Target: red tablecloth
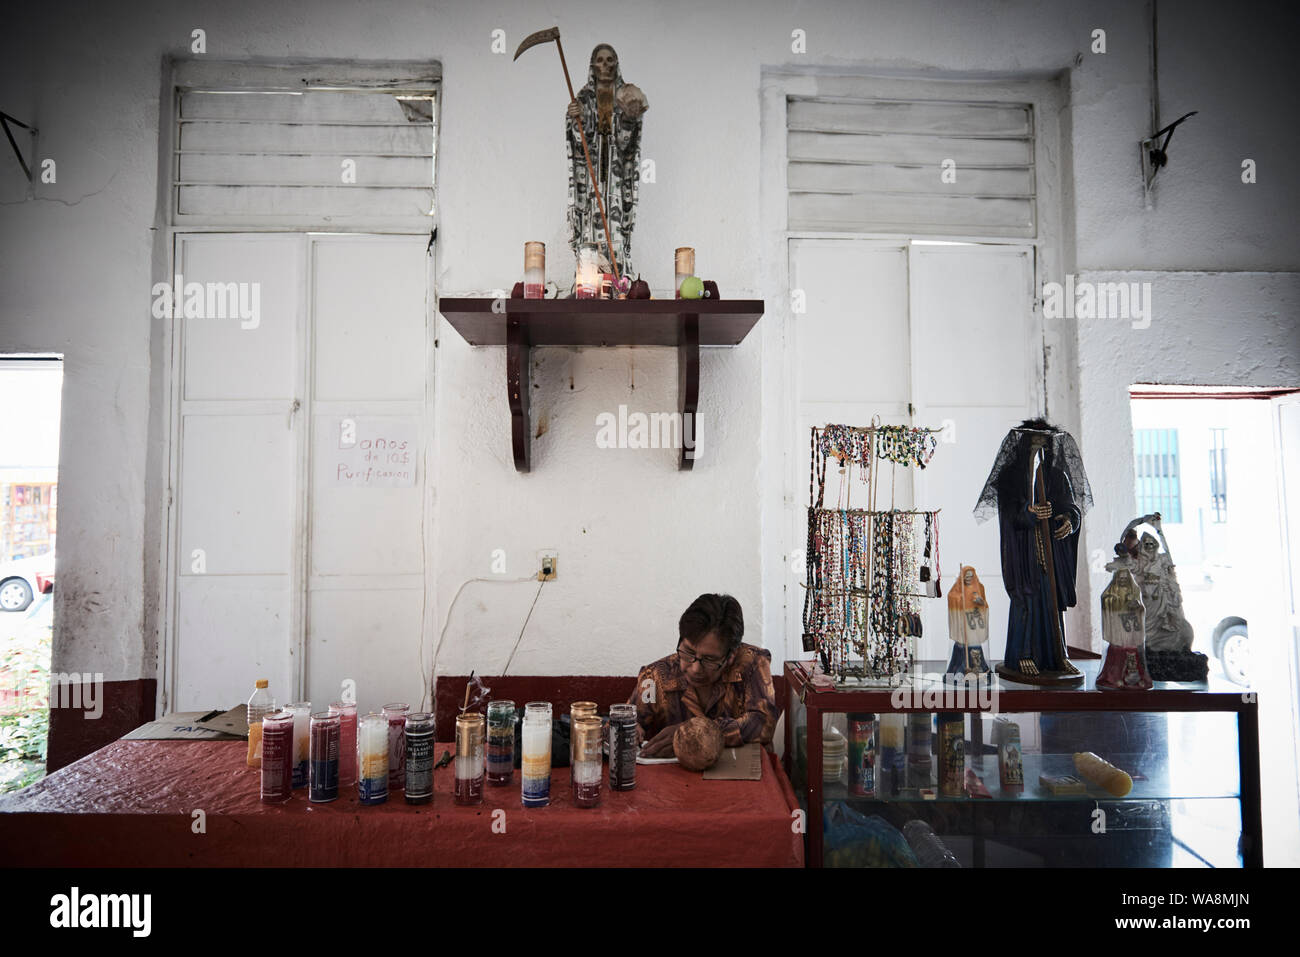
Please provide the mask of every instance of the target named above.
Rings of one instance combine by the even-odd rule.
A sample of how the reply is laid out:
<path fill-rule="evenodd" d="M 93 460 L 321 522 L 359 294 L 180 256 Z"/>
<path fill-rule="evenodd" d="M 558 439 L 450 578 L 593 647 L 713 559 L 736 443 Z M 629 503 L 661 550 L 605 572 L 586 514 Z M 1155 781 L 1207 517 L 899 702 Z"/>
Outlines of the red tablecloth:
<path fill-rule="evenodd" d="M 259 799 L 259 770 L 246 768 L 244 742 L 117 741 L 15 794 L 0 798 L 0 865 L 37 866 L 803 866 L 803 838 L 792 827 L 797 802 L 776 758 L 766 751 L 761 782 L 709 781 L 676 765 L 638 766 L 636 789 L 618 793 L 603 787 L 600 807 L 580 810 L 572 804 L 568 769 L 553 769 L 551 806 L 528 810 L 521 806 L 518 771 L 511 787 L 487 787 L 480 807 L 458 807 L 452 802 L 452 767 L 437 770 L 433 805 L 408 806 L 400 796 L 380 806 L 360 806 L 352 786 L 331 804 L 310 804 L 303 789 L 287 805 L 263 805 Z M 203 810 L 205 833 L 198 833 L 196 810 Z"/>

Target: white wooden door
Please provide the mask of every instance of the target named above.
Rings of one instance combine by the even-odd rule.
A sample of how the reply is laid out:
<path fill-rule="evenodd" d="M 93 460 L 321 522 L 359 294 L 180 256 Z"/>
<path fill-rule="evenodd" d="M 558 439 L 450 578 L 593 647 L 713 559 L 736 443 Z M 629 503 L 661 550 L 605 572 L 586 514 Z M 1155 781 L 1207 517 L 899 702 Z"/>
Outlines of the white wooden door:
<path fill-rule="evenodd" d="M 987 593 L 990 615 L 990 655 L 1002 658 L 1010 603 L 1001 579 L 1000 538 L 996 520 L 977 526 L 972 512 L 1006 431 L 1042 408 L 1042 332 L 1033 304 L 1033 248 L 1021 246 L 969 245 L 912 245 L 910 262 L 911 313 L 914 342 L 914 400 L 916 424 L 944 428 L 936 454 L 928 468 L 916 472 L 917 498 L 926 508 L 939 508 L 940 556 L 944 594 L 953 585 L 960 564 L 973 565 Z M 950 652 L 946 599 L 922 601 L 924 634 L 917 654 L 921 659 L 946 660 Z"/>
<path fill-rule="evenodd" d="M 805 310 L 794 314 L 792 342 L 795 407 L 794 445 L 791 464 L 788 518 L 792 554 L 804 554 L 806 540 L 811 427 L 833 423 L 866 426 L 878 415 L 882 424 L 907 424 L 911 381 L 911 340 L 908 318 L 908 249 L 906 241 L 794 239 L 790 243 L 790 282 Z M 911 508 L 914 494 L 908 470 L 897 468 L 891 488 L 888 470 L 882 472 L 883 486 L 877 493 L 877 508 Z M 825 495 L 828 507 L 845 500 L 853 508 L 867 508 L 866 486 L 855 475 L 842 483 L 834 468 L 828 470 Z M 787 593 L 797 597 L 787 608 L 789 650 L 794 657 L 801 650 L 803 587 Z"/>
<path fill-rule="evenodd" d="M 204 289 L 203 312 L 207 312 L 206 290 L 230 282 L 256 284 L 258 313 L 254 320 L 206 315 L 174 320 L 178 402 L 173 479 L 174 548 L 170 563 L 174 585 L 173 635 L 164 673 L 168 708 L 181 711 L 233 706 L 251 693 L 252 678 L 267 677 L 278 701 L 285 701 L 295 684 L 294 541 L 300 537 L 297 478 L 303 425 L 293 406 L 301 393 L 302 344 L 305 315 L 302 237 L 287 235 L 187 234 L 176 237 L 175 271 L 192 290 Z"/>
<path fill-rule="evenodd" d="M 377 706 L 399 699 L 418 707 L 425 686 L 421 639 L 424 610 L 424 441 L 401 455 L 414 471 L 412 485 L 352 485 L 339 482 L 337 451 L 352 427 L 363 444 L 367 436 L 423 434 L 426 382 L 427 236 L 312 236 L 311 257 L 311 294 L 313 322 L 311 469 L 309 520 L 309 573 L 306 615 L 306 693 L 314 703 L 337 700 L 342 680 L 355 680 L 360 703 Z"/>
<path fill-rule="evenodd" d="M 867 426 L 876 415 L 883 424 L 904 424 L 946 429 L 935 457 L 925 471 L 879 464 L 875 507 L 939 509 L 942 585 L 946 593 L 961 562 L 974 565 L 986 587 L 993 615 L 992 652 L 999 657 L 1004 643 L 1007 600 L 1001 584 L 998 531 L 994 525 L 976 527 L 971 513 L 1006 429 L 1042 408 L 1041 328 L 1033 306 L 1033 249 L 1024 245 L 918 244 L 906 240 L 796 239 L 790 241 L 791 288 L 801 293 L 807 311 L 794 315 L 793 380 L 796 449 L 789 459 L 789 552 L 801 554 L 805 546 L 811 426 L 834 422 Z M 922 600 L 924 636 L 918 646 L 919 660 L 946 660 L 950 650 L 945 600 Z M 788 651 L 799 654 L 803 588 L 787 606 Z M 839 477 L 832 468 L 827 475 L 826 502 L 839 501 Z M 864 486 L 855 480 L 848 490 L 850 505 L 866 507 Z"/>
<path fill-rule="evenodd" d="M 230 707 L 249 695 L 254 678 L 267 677 L 278 703 L 307 698 L 321 708 L 339 697 L 341 682 L 351 679 L 365 708 L 396 699 L 420 702 L 424 683 L 420 655 L 424 620 L 426 391 L 428 283 L 427 236 L 272 234 L 178 234 L 175 267 L 187 284 L 257 283 L 260 302 L 258 319 L 177 318 L 174 355 L 178 399 L 172 473 L 174 537 L 169 560 L 172 607 L 162 676 L 169 710 Z M 345 483 L 338 476 L 343 422 L 360 435 L 392 434 L 415 438 L 406 454 L 412 475 L 407 483 Z"/>

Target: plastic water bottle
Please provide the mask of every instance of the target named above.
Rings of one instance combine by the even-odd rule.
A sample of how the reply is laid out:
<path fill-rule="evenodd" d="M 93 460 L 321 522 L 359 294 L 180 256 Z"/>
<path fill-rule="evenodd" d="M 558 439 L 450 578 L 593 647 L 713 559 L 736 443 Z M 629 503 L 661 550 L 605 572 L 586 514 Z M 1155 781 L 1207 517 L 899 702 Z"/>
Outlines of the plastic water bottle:
<path fill-rule="evenodd" d="M 268 679 L 257 679 L 254 693 L 247 702 L 248 742 L 247 763 L 249 767 L 260 768 L 262 753 L 262 719 L 264 715 L 275 710 L 275 702 L 268 689 Z"/>

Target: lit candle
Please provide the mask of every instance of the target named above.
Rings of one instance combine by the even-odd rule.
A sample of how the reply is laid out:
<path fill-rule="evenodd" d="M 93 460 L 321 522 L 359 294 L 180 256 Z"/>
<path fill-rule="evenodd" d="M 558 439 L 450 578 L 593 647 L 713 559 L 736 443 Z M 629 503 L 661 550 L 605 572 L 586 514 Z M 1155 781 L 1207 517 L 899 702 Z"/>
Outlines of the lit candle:
<path fill-rule="evenodd" d="M 282 803 L 291 799 L 292 793 L 294 714 L 286 708 L 263 715 L 262 724 L 261 798 L 262 803 Z"/>
<path fill-rule="evenodd" d="M 540 807 L 549 805 L 552 731 L 552 705 L 548 702 L 531 702 L 526 704 L 522 730 L 521 776 L 522 780 L 522 802 L 525 807 Z"/>
<path fill-rule="evenodd" d="M 372 712 L 360 719 L 358 729 L 358 750 L 359 754 L 358 783 L 359 802 L 363 804 L 383 804 L 388 799 L 389 763 L 389 722 L 385 714 Z"/>
<path fill-rule="evenodd" d="M 457 715 L 456 724 L 456 746 L 454 792 L 454 800 L 457 805 L 476 805 L 482 803 L 485 768 L 484 740 L 485 732 L 485 719 L 483 715 L 475 713 Z"/>
<path fill-rule="evenodd" d="M 340 715 L 339 766 L 339 786 L 351 786 L 356 783 L 357 769 L 357 709 L 354 703 L 335 702 L 329 706 L 329 712 Z"/>
<path fill-rule="evenodd" d="M 321 712 L 310 715 L 310 776 L 309 801 L 316 803 L 325 803 L 335 801 L 339 795 L 340 715 L 330 712 Z"/>
<path fill-rule="evenodd" d="M 577 267 L 575 283 L 575 298 L 582 299 L 589 299 L 596 298 L 599 294 L 601 279 L 598 248 L 594 243 L 583 243 L 577 249 Z"/>
<path fill-rule="evenodd" d="M 292 785 L 294 789 L 305 788 L 309 783 L 309 754 L 311 702 L 298 702 L 286 706 L 294 715 L 293 732 L 293 749 L 292 753 L 293 767 Z"/>
<path fill-rule="evenodd" d="M 405 785 L 405 722 L 410 709 L 408 704 L 398 702 L 384 705 L 382 710 L 389 723 L 388 727 L 389 743 L 389 790 L 403 790 Z"/>
<path fill-rule="evenodd" d="M 488 703 L 487 718 L 486 778 L 488 785 L 501 786 L 511 784 L 513 777 L 515 734 L 514 730 L 516 711 L 514 701 L 500 700 Z"/>
<path fill-rule="evenodd" d="M 602 767 L 602 725 L 600 719 L 594 715 L 585 715 L 575 719 L 572 737 L 574 755 L 571 767 L 572 788 L 575 805 L 581 808 L 596 807 L 600 802 Z"/>
<path fill-rule="evenodd" d="M 434 736 L 435 724 L 433 715 L 429 713 L 414 713 L 407 716 L 405 727 L 405 799 L 407 804 L 424 804 L 432 802 L 433 796 Z"/>

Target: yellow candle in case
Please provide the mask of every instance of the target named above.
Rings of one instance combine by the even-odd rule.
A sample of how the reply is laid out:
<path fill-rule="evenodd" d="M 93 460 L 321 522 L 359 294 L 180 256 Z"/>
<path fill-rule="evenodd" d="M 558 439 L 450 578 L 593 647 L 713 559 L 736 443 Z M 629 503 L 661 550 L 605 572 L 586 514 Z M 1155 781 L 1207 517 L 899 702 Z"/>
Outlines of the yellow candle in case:
<path fill-rule="evenodd" d="M 1133 785 L 1132 777 L 1126 772 L 1116 767 L 1092 752 L 1074 753 L 1073 759 L 1075 768 L 1079 774 L 1092 783 L 1097 785 L 1117 797 L 1123 797 L 1129 794 Z"/>

